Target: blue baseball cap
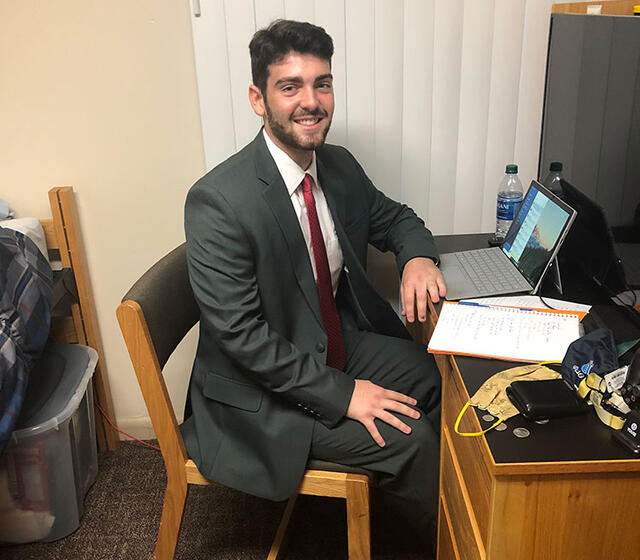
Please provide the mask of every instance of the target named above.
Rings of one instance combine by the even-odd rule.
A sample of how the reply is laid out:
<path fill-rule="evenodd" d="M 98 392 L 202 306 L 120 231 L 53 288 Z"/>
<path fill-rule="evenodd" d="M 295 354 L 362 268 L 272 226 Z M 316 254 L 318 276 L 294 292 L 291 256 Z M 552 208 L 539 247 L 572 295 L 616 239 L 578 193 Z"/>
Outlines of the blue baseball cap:
<path fill-rule="evenodd" d="M 600 328 L 589 333 L 570 344 L 562 362 L 561 373 L 566 382 L 577 389 L 582 380 L 592 373 L 603 375 L 617 369 L 619 365 L 616 347 L 612 331 L 606 328 Z"/>

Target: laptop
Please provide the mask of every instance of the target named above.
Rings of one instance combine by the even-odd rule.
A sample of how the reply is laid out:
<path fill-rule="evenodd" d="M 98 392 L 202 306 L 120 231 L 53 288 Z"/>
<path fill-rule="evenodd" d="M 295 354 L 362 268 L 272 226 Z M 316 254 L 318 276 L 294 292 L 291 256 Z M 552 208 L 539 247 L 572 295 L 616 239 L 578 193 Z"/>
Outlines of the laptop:
<path fill-rule="evenodd" d="M 531 184 L 501 246 L 441 254 L 440 267 L 447 286 L 446 299 L 451 300 L 519 293 L 535 294 L 539 289 L 546 271 L 556 256 L 577 214 L 575 210 L 534 179 Z"/>
<path fill-rule="evenodd" d="M 616 245 L 603 208 L 597 203 L 567 181 L 562 180 L 563 200 L 577 210 L 578 214 L 574 224 L 565 241 L 559 254 L 561 259 L 580 269 L 597 283 L 604 286 L 616 294 L 625 291 L 627 284 L 623 267 Z"/>

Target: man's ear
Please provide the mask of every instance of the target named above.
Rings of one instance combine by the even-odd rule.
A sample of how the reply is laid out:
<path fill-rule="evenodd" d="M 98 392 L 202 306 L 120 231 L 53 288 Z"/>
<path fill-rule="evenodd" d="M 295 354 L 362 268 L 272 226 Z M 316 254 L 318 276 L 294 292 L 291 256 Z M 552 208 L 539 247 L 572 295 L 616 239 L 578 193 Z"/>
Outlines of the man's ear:
<path fill-rule="evenodd" d="M 263 117 L 265 114 L 265 105 L 264 98 L 261 91 L 254 83 L 249 86 L 249 100 L 252 107 L 254 111 L 258 116 Z"/>

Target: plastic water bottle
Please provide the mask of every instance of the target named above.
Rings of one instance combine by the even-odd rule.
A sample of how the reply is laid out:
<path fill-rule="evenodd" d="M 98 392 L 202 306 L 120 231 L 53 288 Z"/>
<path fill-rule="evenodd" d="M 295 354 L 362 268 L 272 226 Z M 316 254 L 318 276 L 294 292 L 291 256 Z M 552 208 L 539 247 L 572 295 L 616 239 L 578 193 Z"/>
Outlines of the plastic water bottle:
<path fill-rule="evenodd" d="M 518 170 L 518 166 L 514 164 L 510 164 L 506 166 L 506 173 L 500 184 L 497 197 L 496 228 L 495 238 L 500 240 L 504 239 L 508 230 L 523 199 L 523 188 L 517 174 Z"/>
<path fill-rule="evenodd" d="M 563 197 L 563 191 L 560 182 L 562 178 L 562 172 L 563 166 L 561 162 L 551 162 L 550 167 L 550 171 L 542 183 L 553 193 L 559 197 Z"/>

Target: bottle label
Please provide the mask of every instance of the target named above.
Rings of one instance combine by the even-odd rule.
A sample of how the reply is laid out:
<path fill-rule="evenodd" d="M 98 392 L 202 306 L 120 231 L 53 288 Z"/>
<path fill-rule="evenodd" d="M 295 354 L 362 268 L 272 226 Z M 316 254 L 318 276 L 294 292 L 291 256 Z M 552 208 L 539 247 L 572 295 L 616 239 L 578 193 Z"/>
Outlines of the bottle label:
<path fill-rule="evenodd" d="M 498 195 L 497 204 L 497 216 L 498 220 L 506 220 L 511 221 L 513 220 L 522 201 L 522 196 L 515 197 L 511 196 L 507 197 L 502 195 Z"/>

